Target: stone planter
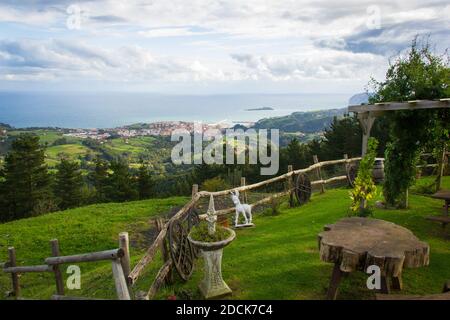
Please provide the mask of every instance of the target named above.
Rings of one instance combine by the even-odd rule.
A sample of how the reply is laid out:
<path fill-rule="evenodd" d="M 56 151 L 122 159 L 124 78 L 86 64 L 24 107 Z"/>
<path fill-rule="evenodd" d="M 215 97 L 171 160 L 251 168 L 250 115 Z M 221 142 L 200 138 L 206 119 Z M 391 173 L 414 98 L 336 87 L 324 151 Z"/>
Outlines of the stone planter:
<path fill-rule="evenodd" d="M 232 242 L 235 238 L 236 234 L 232 229 L 224 228 L 231 234 L 228 238 L 224 240 L 216 242 L 205 242 L 193 240 L 188 234 L 188 239 L 192 244 L 198 248 L 205 261 L 205 272 L 204 277 L 199 286 L 201 292 L 205 299 L 212 299 L 219 298 L 232 293 L 232 291 L 224 281 L 222 277 L 222 273 L 221 269 L 223 248 Z"/>

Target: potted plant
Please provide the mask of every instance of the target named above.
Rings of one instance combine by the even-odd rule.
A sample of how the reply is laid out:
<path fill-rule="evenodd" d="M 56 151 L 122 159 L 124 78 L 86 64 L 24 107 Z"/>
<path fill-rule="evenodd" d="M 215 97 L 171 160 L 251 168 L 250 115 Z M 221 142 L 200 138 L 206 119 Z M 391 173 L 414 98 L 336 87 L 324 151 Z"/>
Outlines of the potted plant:
<path fill-rule="evenodd" d="M 221 269 L 223 248 L 232 242 L 235 238 L 236 234 L 232 229 L 220 226 L 216 226 L 217 217 L 214 206 L 214 200 L 211 194 L 207 215 L 206 222 L 202 222 L 197 226 L 192 229 L 188 236 L 189 241 L 200 250 L 205 262 L 205 272 L 204 277 L 199 286 L 202 295 L 207 299 L 219 298 L 232 293 L 232 291 L 224 281 L 222 277 L 222 273 Z"/>

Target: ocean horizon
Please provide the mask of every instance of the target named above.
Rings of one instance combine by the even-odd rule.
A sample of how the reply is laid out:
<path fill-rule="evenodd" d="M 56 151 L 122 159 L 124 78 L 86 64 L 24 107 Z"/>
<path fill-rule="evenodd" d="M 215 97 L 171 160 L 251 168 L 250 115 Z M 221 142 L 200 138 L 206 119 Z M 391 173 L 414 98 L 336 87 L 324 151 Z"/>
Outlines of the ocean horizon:
<path fill-rule="evenodd" d="M 263 118 L 282 116 L 299 111 L 309 111 L 342 108 L 347 107 L 351 94 L 225 94 L 203 95 L 179 95 L 127 92 L 78 93 L 72 92 L 0 92 L 0 122 L 5 123 L 17 128 L 34 127 L 91 128 L 109 128 L 139 123 L 147 123 L 161 121 L 199 121 L 207 123 L 213 123 L 221 121 L 232 123 L 247 122 L 253 122 Z M 274 110 L 260 110 L 248 111 L 245 109 L 265 108 L 274 108 Z"/>

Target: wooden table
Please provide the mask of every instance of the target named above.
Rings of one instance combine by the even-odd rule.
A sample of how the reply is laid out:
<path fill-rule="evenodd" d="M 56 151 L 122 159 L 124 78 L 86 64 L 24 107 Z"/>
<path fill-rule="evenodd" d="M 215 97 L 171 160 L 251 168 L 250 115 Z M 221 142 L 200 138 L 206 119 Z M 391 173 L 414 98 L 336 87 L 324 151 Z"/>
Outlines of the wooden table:
<path fill-rule="evenodd" d="M 444 212 L 445 216 L 447 216 L 449 215 L 450 197 L 450 191 L 448 190 L 442 190 L 437 192 L 431 196 L 432 198 L 444 200 Z"/>
<path fill-rule="evenodd" d="M 324 231 L 318 234 L 320 255 L 321 261 L 335 263 L 327 294 L 327 299 L 336 299 L 339 284 L 343 276 L 355 271 L 366 271 L 369 266 L 374 265 L 380 266 L 381 276 L 381 292 L 389 293 L 389 282 L 392 281 L 392 288 L 400 290 L 402 286 L 402 268 L 414 268 L 429 265 L 429 248 L 428 244 L 417 239 L 411 231 L 405 228 L 383 220 L 367 218 L 352 217 L 342 219 L 335 223 L 324 227 Z"/>

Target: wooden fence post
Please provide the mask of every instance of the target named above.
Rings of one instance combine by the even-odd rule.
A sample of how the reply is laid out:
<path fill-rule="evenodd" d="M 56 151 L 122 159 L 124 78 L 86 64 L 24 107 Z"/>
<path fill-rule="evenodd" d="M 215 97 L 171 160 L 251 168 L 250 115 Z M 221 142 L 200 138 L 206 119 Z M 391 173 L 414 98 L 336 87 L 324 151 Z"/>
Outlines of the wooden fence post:
<path fill-rule="evenodd" d="M 168 262 L 171 258 L 168 250 L 166 241 L 164 239 L 161 243 L 161 248 L 162 256 L 164 263 Z M 156 228 L 158 233 L 162 230 L 164 226 L 164 222 L 162 218 L 157 218 L 155 221 Z M 165 280 L 168 284 L 173 282 L 173 276 L 172 267 L 170 267 L 167 276 Z"/>
<path fill-rule="evenodd" d="M 130 262 L 129 241 L 129 236 L 128 232 L 122 232 L 120 233 L 119 234 L 119 248 L 123 250 L 124 255 L 120 259 L 122 266 L 123 271 L 125 278 L 126 279 L 127 279 L 131 269 L 130 268 Z"/>
<path fill-rule="evenodd" d="M 441 189 L 442 179 L 444 172 L 446 156 L 446 146 L 444 142 L 443 150 L 441 158 L 438 163 L 438 173 L 436 179 L 436 191 L 438 191 Z"/>
<path fill-rule="evenodd" d="M 294 207 L 293 190 L 293 175 L 289 176 L 287 182 L 288 183 L 289 195 L 289 205 L 291 208 Z M 288 169 L 287 170 L 288 172 L 292 172 L 293 171 L 293 167 L 292 165 L 288 165 Z"/>
<path fill-rule="evenodd" d="M 64 284 L 62 274 L 60 268 L 58 264 L 52 266 L 53 271 L 55 276 L 56 287 L 57 291 L 57 295 L 63 296 L 64 294 Z M 54 240 L 50 240 L 51 249 L 52 257 L 56 257 L 60 255 L 59 243 L 57 239 L 52 239 Z"/>
<path fill-rule="evenodd" d="M 322 181 L 321 186 L 321 193 L 323 193 L 325 192 L 325 188 L 322 177 L 321 170 L 320 166 L 316 169 L 316 173 L 319 180 Z M 313 158 L 314 164 L 318 164 L 319 163 L 317 155 L 313 155 Z"/>
<path fill-rule="evenodd" d="M 247 192 L 245 191 L 243 192 L 242 193 L 242 199 L 243 203 L 248 203 L 248 201 Z M 245 186 L 246 184 L 246 179 L 245 177 L 241 177 L 241 186 Z"/>
<path fill-rule="evenodd" d="M 128 289 L 127 282 L 125 278 L 121 262 L 120 263 L 119 259 L 116 259 L 112 260 L 112 269 L 116 290 L 117 296 L 119 300 L 130 300 L 130 297 Z"/>
<path fill-rule="evenodd" d="M 193 184 L 192 187 L 192 199 L 198 192 L 199 188 L 198 184 Z"/>
<path fill-rule="evenodd" d="M 19 278 L 18 274 L 13 272 L 12 274 L 11 272 L 12 282 L 13 292 L 16 299 L 19 297 L 20 293 L 20 287 Z M 15 267 L 16 265 L 16 255 L 15 248 L 13 247 L 9 247 L 8 249 L 9 261 L 8 266 L 11 267 Z"/>
<path fill-rule="evenodd" d="M 345 162 L 345 172 L 347 176 L 348 168 L 348 163 L 349 162 Z M 344 154 L 343 157 L 346 161 L 348 161 L 348 154 Z"/>

